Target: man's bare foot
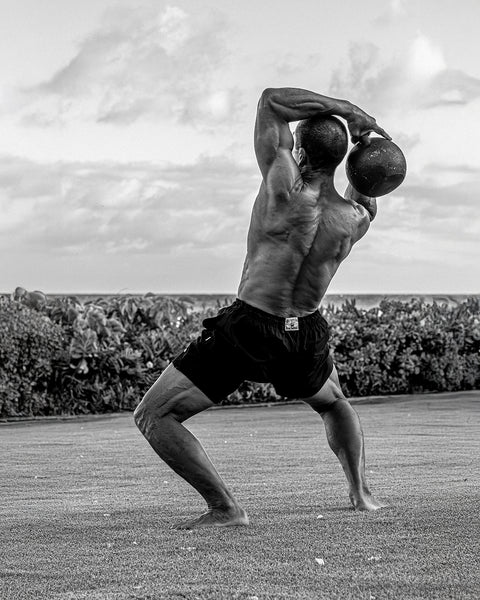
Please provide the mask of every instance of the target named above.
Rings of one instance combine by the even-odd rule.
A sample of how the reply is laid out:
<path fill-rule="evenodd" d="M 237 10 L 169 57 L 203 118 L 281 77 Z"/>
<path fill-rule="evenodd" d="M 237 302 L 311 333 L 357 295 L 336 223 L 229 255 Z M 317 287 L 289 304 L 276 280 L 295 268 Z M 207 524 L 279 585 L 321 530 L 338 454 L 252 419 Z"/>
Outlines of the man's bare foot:
<path fill-rule="evenodd" d="M 211 509 L 197 518 L 176 524 L 172 526 L 173 529 L 182 530 L 188 530 L 199 527 L 218 527 L 241 526 L 245 526 L 249 524 L 249 519 L 245 511 L 239 507 L 235 509 L 229 510 Z"/>
<path fill-rule="evenodd" d="M 349 496 L 352 504 L 355 510 L 360 511 L 374 511 L 389 506 L 385 503 L 381 502 L 377 500 L 370 494 L 364 494 L 360 496 L 350 493 Z"/>

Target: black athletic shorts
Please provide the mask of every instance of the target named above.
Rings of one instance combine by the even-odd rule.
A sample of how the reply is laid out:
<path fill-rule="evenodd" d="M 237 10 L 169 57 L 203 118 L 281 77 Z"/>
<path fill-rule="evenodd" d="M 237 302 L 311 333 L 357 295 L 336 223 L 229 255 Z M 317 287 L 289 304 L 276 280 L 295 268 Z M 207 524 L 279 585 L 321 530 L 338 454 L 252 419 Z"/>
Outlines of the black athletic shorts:
<path fill-rule="evenodd" d="M 279 395 L 289 398 L 307 398 L 319 391 L 332 372 L 333 364 L 328 345 L 329 334 L 327 322 L 318 311 L 303 317 L 283 318 L 265 312 L 237 299 L 233 304 L 220 310 L 217 316 L 203 320 L 204 329 L 199 337 L 173 360 L 173 364 L 216 404 L 232 392 L 245 380 L 272 383 Z"/>

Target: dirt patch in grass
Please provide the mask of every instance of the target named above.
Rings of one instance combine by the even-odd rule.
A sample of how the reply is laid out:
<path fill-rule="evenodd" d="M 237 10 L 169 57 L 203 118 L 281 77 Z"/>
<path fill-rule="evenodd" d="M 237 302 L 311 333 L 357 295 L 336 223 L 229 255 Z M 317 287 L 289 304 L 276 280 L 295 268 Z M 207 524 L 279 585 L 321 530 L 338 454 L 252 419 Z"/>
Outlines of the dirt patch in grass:
<path fill-rule="evenodd" d="M 378 497 L 389 502 L 391 507 L 373 514 L 358 514 L 350 509 L 342 470 L 327 445 L 321 418 L 303 404 L 244 409 L 212 410 L 192 418 L 186 425 L 199 437 L 251 517 L 250 528 L 178 532 L 168 529 L 172 523 L 204 511 L 202 499 L 157 458 L 133 425 L 131 415 L 78 421 L 11 424 L 0 427 L 2 458 L 1 600 L 24 599 L 69 600 L 180 599 L 374 599 L 476 599 L 480 596 L 479 537 L 480 429 L 480 393 L 468 393 L 397 399 L 393 402 L 356 404 L 366 434 L 368 482 Z"/>

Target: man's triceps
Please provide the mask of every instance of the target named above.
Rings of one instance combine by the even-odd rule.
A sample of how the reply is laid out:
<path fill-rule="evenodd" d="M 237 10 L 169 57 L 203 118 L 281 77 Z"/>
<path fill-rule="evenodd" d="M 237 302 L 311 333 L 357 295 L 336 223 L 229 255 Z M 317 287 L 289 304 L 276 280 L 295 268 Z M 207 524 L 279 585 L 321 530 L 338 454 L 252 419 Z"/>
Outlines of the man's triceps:
<path fill-rule="evenodd" d="M 255 126 L 254 139 L 255 152 L 259 166 L 265 179 L 271 166 L 278 158 L 279 154 L 283 151 L 291 152 L 294 144 L 293 135 L 290 130 L 288 123 L 282 119 L 267 107 L 262 106 L 258 108 Z"/>

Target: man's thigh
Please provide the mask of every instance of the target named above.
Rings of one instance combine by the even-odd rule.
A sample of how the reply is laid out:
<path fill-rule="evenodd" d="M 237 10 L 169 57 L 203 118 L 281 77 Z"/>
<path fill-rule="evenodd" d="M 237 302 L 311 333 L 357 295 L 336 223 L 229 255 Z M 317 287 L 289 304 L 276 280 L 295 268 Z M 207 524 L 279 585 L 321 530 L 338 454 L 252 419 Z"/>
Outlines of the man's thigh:
<path fill-rule="evenodd" d="M 338 374 L 334 365 L 331 374 L 320 390 L 310 397 L 308 398 L 302 398 L 302 400 L 311 406 L 315 411 L 320 413 L 328 411 L 336 401 L 340 400 L 344 400 L 345 398 L 340 386 Z"/>
<path fill-rule="evenodd" d="M 213 405 L 212 401 L 180 371 L 172 364 L 170 364 L 145 395 L 135 412 L 135 420 L 147 415 L 151 419 L 157 419 L 170 416 L 181 422 Z"/>

